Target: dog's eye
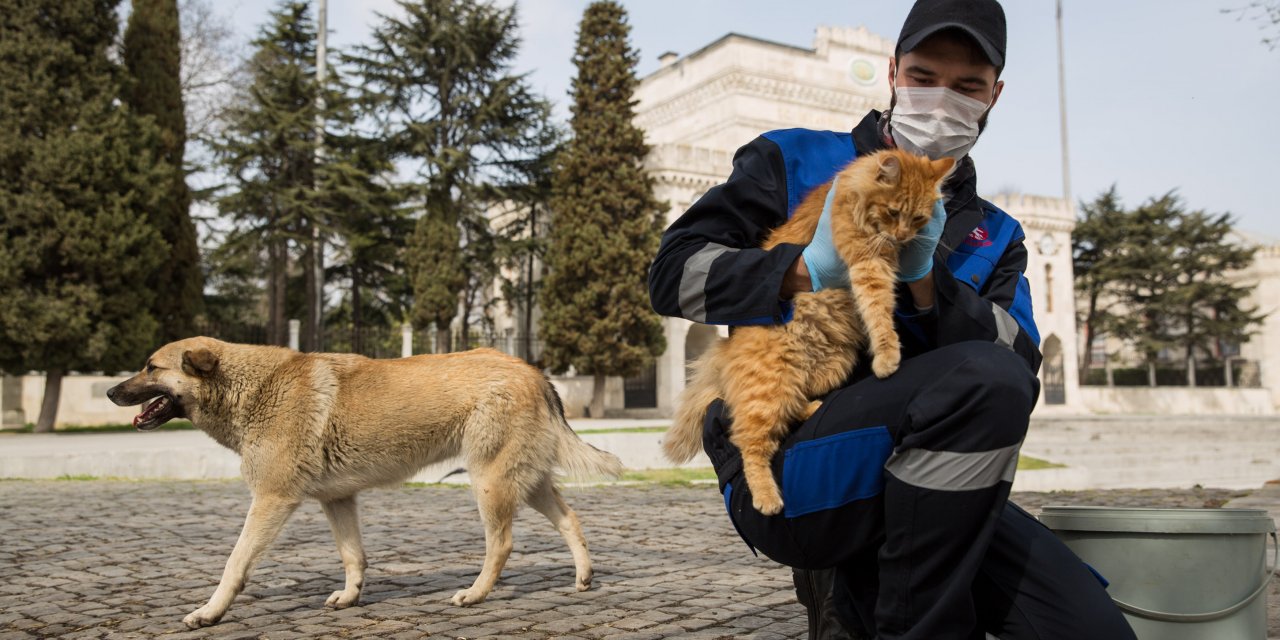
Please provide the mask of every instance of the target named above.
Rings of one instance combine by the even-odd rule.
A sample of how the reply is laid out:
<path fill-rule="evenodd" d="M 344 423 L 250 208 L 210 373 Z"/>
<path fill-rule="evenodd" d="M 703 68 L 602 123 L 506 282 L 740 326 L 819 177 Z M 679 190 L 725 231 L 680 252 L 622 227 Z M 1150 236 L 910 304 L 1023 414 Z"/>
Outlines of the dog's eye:
<path fill-rule="evenodd" d="M 145 371 L 149 374 L 153 372 L 156 368 L 154 364 L 150 362 L 147 362 L 145 367 Z"/>

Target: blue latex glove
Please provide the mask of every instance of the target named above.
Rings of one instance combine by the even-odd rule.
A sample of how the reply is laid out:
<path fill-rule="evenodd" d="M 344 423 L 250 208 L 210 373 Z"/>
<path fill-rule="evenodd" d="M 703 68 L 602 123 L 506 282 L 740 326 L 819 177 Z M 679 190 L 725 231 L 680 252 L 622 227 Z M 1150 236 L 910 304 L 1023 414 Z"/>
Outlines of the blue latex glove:
<path fill-rule="evenodd" d="M 824 205 L 813 239 L 803 251 L 801 256 L 808 270 L 811 281 L 812 291 L 817 292 L 823 289 L 838 288 L 849 288 L 850 284 L 848 267 L 838 255 L 833 245 L 831 226 L 831 209 L 835 194 L 838 178 L 833 181 L 826 198 Z"/>
<path fill-rule="evenodd" d="M 918 281 L 930 273 L 933 267 L 933 256 L 945 226 L 947 215 L 941 199 L 935 201 L 932 218 L 917 234 L 915 238 L 905 244 L 901 250 L 899 260 L 899 280 L 908 283 Z"/>

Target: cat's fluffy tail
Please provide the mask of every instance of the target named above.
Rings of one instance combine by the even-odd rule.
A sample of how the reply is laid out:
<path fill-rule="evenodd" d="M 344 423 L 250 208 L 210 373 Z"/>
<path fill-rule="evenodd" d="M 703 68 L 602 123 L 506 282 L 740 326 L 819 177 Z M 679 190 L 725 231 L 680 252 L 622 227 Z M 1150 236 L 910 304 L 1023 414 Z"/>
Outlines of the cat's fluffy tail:
<path fill-rule="evenodd" d="M 703 450 L 703 429 L 706 407 L 721 396 L 719 373 L 720 369 L 719 356 L 724 340 L 719 338 L 705 353 L 692 364 L 693 372 L 690 380 L 680 397 L 672 425 L 666 433 L 662 443 L 664 454 L 671 462 L 685 463 Z"/>

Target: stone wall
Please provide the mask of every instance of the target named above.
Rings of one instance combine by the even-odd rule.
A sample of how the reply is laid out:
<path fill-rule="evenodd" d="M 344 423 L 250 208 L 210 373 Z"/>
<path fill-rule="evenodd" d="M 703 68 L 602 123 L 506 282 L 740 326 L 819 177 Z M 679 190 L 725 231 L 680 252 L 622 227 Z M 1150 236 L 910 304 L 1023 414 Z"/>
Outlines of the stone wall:
<path fill-rule="evenodd" d="M 1136 414 L 1173 416 L 1202 415 L 1271 415 L 1275 413 L 1269 389 L 1161 387 L 1115 387 L 1081 386 L 1078 391 L 1080 403 L 1089 412 L 1096 414 Z"/>

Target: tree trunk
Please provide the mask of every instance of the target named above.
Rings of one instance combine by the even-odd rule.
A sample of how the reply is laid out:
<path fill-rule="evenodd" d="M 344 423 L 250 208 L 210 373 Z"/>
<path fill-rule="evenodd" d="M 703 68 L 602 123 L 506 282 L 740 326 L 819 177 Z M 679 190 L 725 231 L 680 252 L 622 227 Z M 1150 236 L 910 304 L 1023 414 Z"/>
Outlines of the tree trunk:
<path fill-rule="evenodd" d="M 1080 368 L 1082 380 L 1087 372 L 1092 365 L 1092 345 L 1095 338 L 1095 331 L 1094 327 L 1097 303 L 1097 294 L 1095 293 L 1090 295 L 1088 307 L 1084 324 L 1084 347 L 1083 360 Z"/>
<path fill-rule="evenodd" d="M 53 432 L 56 421 L 61 391 L 62 382 L 64 375 L 64 371 L 60 369 L 51 369 L 46 372 L 45 388 L 40 413 L 34 431 L 38 433 L 46 433 Z"/>
<path fill-rule="evenodd" d="M 536 248 L 531 248 L 528 258 L 526 279 L 523 298 L 523 320 L 522 335 L 523 339 L 522 356 L 526 362 L 533 362 L 533 349 L 532 345 L 533 327 L 534 283 L 534 271 L 536 256 Z M 531 210 L 530 234 L 532 240 L 537 238 L 537 208 L 535 204 Z M 536 243 L 532 243 L 530 247 L 536 247 Z"/>
<path fill-rule="evenodd" d="M 598 419 L 605 417 L 606 376 L 602 374 L 595 374 L 593 381 L 593 391 L 591 403 L 589 409 L 590 415 L 589 417 Z"/>
<path fill-rule="evenodd" d="M 314 316 L 314 329 L 312 338 L 315 351 L 321 352 L 325 351 L 324 336 L 324 254 L 324 240 L 316 230 L 313 237 L 314 257 L 312 267 L 314 271 L 315 289 L 315 298 L 311 312 Z"/>
<path fill-rule="evenodd" d="M 436 340 L 436 349 L 435 353 L 443 354 L 452 352 L 452 329 L 449 324 L 445 324 L 443 329 L 439 328 L 441 324 L 437 323 Z"/>
<path fill-rule="evenodd" d="M 288 346 L 288 331 L 285 300 L 287 285 L 288 258 L 286 242 L 280 238 L 271 241 L 269 247 L 268 302 L 269 310 L 268 314 L 269 342 L 274 345 L 281 346 Z"/>
<path fill-rule="evenodd" d="M 1193 388 L 1197 386 L 1196 381 L 1196 365 L 1194 357 L 1188 354 L 1187 361 L 1187 382 L 1188 386 Z"/>
<path fill-rule="evenodd" d="M 353 265 L 351 269 L 352 289 L 351 299 L 352 309 L 352 328 L 351 349 L 353 353 L 363 354 L 362 333 L 362 305 L 359 276 L 359 269 Z"/>
<path fill-rule="evenodd" d="M 304 352 L 318 352 L 318 343 L 316 339 L 318 324 L 314 309 L 318 294 L 314 267 L 316 258 L 316 243 L 313 237 L 306 241 L 300 265 L 303 271 L 305 308 L 302 318 L 302 334 L 300 338 L 300 350 Z M 303 233 L 308 236 L 313 235 L 304 226 Z"/>
<path fill-rule="evenodd" d="M 1114 387 L 1114 377 L 1113 366 L 1110 358 L 1108 354 L 1104 363 L 1106 380 L 1106 387 Z"/>
<path fill-rule="evenodd" d="M 468 285 L 463 294 L 463 308 L 460 319 L 460 330 L 457 345 L 459 351 L 469 350 L 471 345 L 469 332 L 470 326 L 469 322 L 470 312 L 474 299 L 474 290 Z"/>
<path fill-rule="evenodd" d="M 1157 387 L 1156 366 L 1155 361 L 1148 361 L 1148 378 L 1150 387 Z"/>

